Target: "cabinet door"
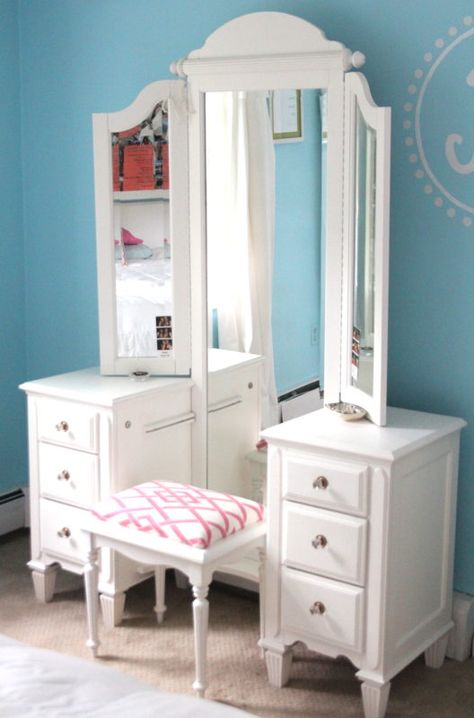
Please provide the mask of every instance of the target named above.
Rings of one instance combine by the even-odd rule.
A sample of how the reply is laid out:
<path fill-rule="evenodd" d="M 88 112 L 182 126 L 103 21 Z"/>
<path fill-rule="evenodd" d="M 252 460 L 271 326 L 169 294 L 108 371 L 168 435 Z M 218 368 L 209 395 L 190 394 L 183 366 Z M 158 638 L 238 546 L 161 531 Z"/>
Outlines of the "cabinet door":
<path fill-rule="evenodd" d="M 147 86 L 129 107 L 119 112 L 93 115 L 100 338 L 101 370 L 102 374 L 128 374 L 134 372 L 186 375 L 190 373 L 190 304 L 187 169 L 187 118 L 185 86 L 181 80 L 156 82 Z"/>
<path fill-rule="evenodd" d="M 390 109 L 375 105 L 365 78 L 361 73 L 348 73 L 345 78 L 345 105 L 344 182 L 345 189 L 344 216 L 342 355 L 341 380 L 341 400 L 359 405 L 366 409 L 373 422 L 384 426 L 386 419 L 386 376 L 387 352 L 388 284 L 389 198 L 390 157 Z"/>

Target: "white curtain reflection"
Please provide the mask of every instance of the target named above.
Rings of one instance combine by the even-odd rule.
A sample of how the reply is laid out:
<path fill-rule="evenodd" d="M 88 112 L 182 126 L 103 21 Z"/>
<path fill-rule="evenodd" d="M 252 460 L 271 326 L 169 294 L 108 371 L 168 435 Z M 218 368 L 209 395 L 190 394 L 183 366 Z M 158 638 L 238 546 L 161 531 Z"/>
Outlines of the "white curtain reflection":
<path fill-rule="evenodd" d="M 218 92 L 206 94 L 206 163 L 208 266 L 208 295 L 209 309 L 217 313 L 219 348 L 261 354 L 264 358 L 262 381 L 262 426 L 278 423 L 278 409 L 275 384 L 271 323 L 271 303 L 274 241 L 275 187 L 275 164 L 271 122 L 269 114 L 267 92 Z"/>

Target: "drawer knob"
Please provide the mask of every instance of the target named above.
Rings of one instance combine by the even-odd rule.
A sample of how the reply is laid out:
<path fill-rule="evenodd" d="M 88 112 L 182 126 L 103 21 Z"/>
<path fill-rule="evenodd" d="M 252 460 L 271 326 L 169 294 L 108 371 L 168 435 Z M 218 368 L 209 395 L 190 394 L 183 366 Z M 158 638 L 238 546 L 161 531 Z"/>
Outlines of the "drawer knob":
<path fill-rule="evenodd" d="M 63 527 L 59 532 L 58 530 L 57 535 L 61 538 L 65 537 L 68 538 L 71 536 L 71 532 L 69 528 L 68 527 Z"/>
<path fill-rule="evenodd" d="M 313 548 L 318 549 L 319 547 L 324 548 L 326 547 L 328 542 L 326 537 L 323 535 L 319 534 L 312 540 L 312 544 Z"/>
<path fill-rule="evenodd" d="M 324 476 L 319 476 L 313 480 L 313 488 L 318 489 L 322 489 L 324 490 L 328 488 L 329 484 L 329 483 L 328 479 Z"/>
<path fill-rule="evenodd" d="M 60 474 L 58 474 L 57 478 L 59 481 L 63 480 L 68 481 L 70 478 L 70 474 L 67 470 L 63 470 Z"/>
<path fill-rule="evenodd" d="M 56 424 L 56 430 L 59 432 L 66 432 L 69 430 L 69 426 L 68 422 L 63 420 Z"/>
<path fill-rule="evenodd" d="M 311 615 L 321 615 L 325 613 L 326 609 L 325 605 L 321 602 L 320 601 L 316 601 L 311 607 L 309 610 Z"/>

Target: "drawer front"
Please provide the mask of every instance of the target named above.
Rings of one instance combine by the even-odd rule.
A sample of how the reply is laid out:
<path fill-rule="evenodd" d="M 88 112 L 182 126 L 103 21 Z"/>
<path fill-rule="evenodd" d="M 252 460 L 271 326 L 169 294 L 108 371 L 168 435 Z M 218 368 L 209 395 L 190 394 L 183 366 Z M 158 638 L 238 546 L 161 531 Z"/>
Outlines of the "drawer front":
<path fill-rule="evenodd" d="M 98 457 L 94 454 L 84 452 L 40 442 L 39 449 L 40 492 L 43 497 L 55 498 L 71 504 L 88 507 L 99 499 Z"/>
<path fill-rule="evenodd" d="M 217 413 L 231 406 L 249 402 L 253 402 L 258 403 L 259 397 L 259 380 L 260 364 L 251 364 L 251 365 L 230 369 L 224 372 L 210 373 L 208 381 L 208 408 L 210 413 Z"/>
<path fill-rule="evenodd" d="M 365 572 L 367 523 L 365 519 L 284 501 L 283 512 L 283 545 L 282 550 L 283 560 L 286 565 L 360 585 L 364 584 Z"/>
<path fill-rule="evenodd" d="M 283 497 L 327 508 L 365 516 L 367 512 L 368 465 L 325 460 L 321 461 L 312 455 L 296 454 L 289 452 L 283 452 Z"/>
<path fill-rule="evenodd" d="M 40 522 L 41 544 L 45 552 L 80 562 L 86 561 L 88 546 L 88 538 L 80 529 L 83 519 L 89 513 L 83 509 L 73 507 L 57 502 L 46 499 L 40 499 Z"/>
<path fill-rule="evenodd" d="M 40 440 L 48 441 L 60 445 L 68 446 L 93 452 L 98 452 L 98 413 L 88 407 L 65 402 L 52 400 L 39 400 L 38 405 L 38 435 Z"/>
<path fill-rule="evenodd" d="M 355 651 L 362 651 L 363 645 L 364 589 L 299 572 L 282 566 L 282 630 L 302 638 L 309 637 L 337 646 Z"/>

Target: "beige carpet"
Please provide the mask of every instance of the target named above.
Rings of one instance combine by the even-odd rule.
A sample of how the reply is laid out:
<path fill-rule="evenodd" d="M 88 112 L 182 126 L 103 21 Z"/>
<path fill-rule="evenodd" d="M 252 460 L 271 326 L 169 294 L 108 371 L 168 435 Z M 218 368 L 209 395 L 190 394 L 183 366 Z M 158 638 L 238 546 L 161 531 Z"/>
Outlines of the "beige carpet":
<path fill-rule="evenodd" d="M 264 664 L 256 645 L 258 634 L 258 604 L 254 595 L 213 584 L 210 594 L 211 607 L 208 652 L 210 686 L 207 697 L 231 704 L 266 718 L 362 718 L 359 686 L 354 669 L 346 659 L 336 661 L 299 649 L 293 665 L 291 682 L 282 690 L 268 686 Z M 193 665 L 193 641 L 189 591 L 178 590 L 170 579 L 167 594 L 168 609 L 164 624 L 158 627 L 154 618 L 152 581 L 148 581 L 128 592 L 125 618 L 122 625 L 110 632 L 102 633 L 102 662 L 165 690 L 192 694 Z M 20 531 L 0 538 L 0 632 L 32 645 L 90 659 L 89 653 L 85 646 L 85 613 L 81 578 L 66 572 L 59 572 L 55 597 L 51 603 L 42 605 L 34 599 L 29 572 L 25 565 L 29 551 L 27 531 Z M 472 718 L 474 714 L 474 659 L 461 663 L 448 660 L 440 671 L 429 670 L 419 658 L 393 680 L 386 718 Z"/>

